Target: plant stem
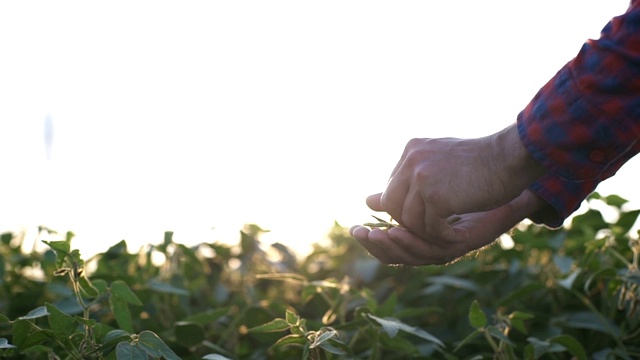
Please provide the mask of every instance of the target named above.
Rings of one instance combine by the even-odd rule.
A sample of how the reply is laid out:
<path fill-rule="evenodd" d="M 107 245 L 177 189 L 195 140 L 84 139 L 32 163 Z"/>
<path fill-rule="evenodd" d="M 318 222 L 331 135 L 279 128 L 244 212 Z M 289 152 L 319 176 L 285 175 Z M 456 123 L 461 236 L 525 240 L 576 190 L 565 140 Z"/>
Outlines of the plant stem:
<path fill-rule="evenodd" d="M 77 271 L 73 271 L 69 272 L 73 288 L 74 293 L 77 301 L 83 310 L 83 317 L 85 320 L 89 320 L 90 311 L 88 307 L 82 298 L 81 290 L 80 288 L 79 279 L 77 275 Z M 85 322 L 84 326 L 84 340 L 91 343 L 93 348 L 93 340 L 92 327 Z"/>
<path fill-rule="evenodd" d="M 380 329 L 376 328 L 375 331 L 375 336 L 373 344 L 373 348 L 371 353 L 370 360 L 377 360 L 379 357 L 379 353 L 380 333 Z"/>
<path fill-rule="evenodd" d="M 482 333 L 484 334 L 485 338 L 492 348 L 497 358 L 501 358 L 501 351 L 500 349 L 494 340 L 489 333 L 486 328 L 482 328 Z"/>

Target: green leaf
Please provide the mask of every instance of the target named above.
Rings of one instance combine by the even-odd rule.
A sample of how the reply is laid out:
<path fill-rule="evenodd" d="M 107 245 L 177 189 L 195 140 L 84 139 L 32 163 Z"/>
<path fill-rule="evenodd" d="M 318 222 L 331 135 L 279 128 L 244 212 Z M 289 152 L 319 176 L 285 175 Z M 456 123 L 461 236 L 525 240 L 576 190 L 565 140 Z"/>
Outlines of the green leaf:
<path fill-rule="evenodd" d="M 70 254 L 70 243 L 65 241 L 42 241 L 51 247 L 55 251 L 56 255 L 56 268 L 60 269 L 64 268 L 65 262 L 67 258 Z M 61 276 L 66 274 L 62 274 L 58 273 L 54 275 Z"/>
<path fill-rule="evenodd" d="M 286 321 L 289 325 L 294 326 L 295 326 L 299 325 L 300 319 L 300 318 L 297 314 L 292 311 L 287 309 L 286 311 L 285 318 Z"/>
<path fill-rule="evenodd" d="M 597 199 L 601 199 L 603 198 L 601 194 L 600 195 L 597 191 L 592 193 L 587 197 L 587 200 Z"/>
<path fill-rule="evenodd" d="M 474 300 L 471 304 L 468 317 L 470 322 L 471 326 L 477 329 L 485 327 L 487 323 L 487 319 L 486 315 L 482 310 L 477 300 Z"/>
<path fill-rule="evenodd" d="M 116 356 L 117 360 L 132 360 L 149 359 L 145 350 L 138 346 L 132 345 L 127 342 L 120 342 L 116 347 Z"/>
<path fill-rule="evenodd" d="M 100 296 L 100 292 L 92 283 L 86 276 L 80 276 L 79 281 L 80 287 L 83 293 L 86 297 L 93 298 Z"/>
<path fill-rule="evenodd" d="M 443 342 L 439 339 L 426 331 L 422 329 L 417 327 L 413 327 L 403 323 L 402 324 L 400 328 L 403 331 L 414 335 L 443 347 L 445 346 Z"/>
<path fill-rule="evenodd" d="M 173 243 L 173 231 L 165 231 L 164 236 L 163 244 L 165 248 L 171 244 Z"/>
<path fill-rule="evenodd" d="M 399 320 L 394 318 L 380 318 L 370 314 L 366 315 L 371 319 L 375 321 L 382 326 L 383 330 L 392 338 L 396 336 L 399 330 L 406 332 L 424 339 L 434 343 L 444 348 L 444 343 L 436 337 L 425 331 L 419 328 L 407 325 Z"/>
<path fill-rule="evenodd" d="M 258 333 L 277 332 L 288 330 L 290 326 L 288 322 L 284 319 L 280 318 L 277 318 L 269 322 L 249 329 L 248 328 L 248 332 Z"/>
<path fill-rule="evenodd" d="M 124 339 L 130 338 L 131 337 L 129 333 L 125 331 L 120 329 L 116 329 L 109 332 L 108 332 L 103 340 L 103 343 L 107 343 L 115 341 L 121 341 Z"/>
<path fill-rule="evenodd" d="M 322 349 L 333 354 L 340 355 L 347 355 L 352 353 L 351 349 L 347 345 L 332 338 L 319 344 Z"/>
<path fill-rule="evenodd" d="M 432 276 L 428 278 L 428 281 L 433 284 L 438 284 L 448 286 L 455 288 L 462 289 L 475 293 L 482 293 L 486 292 L 483 288 L 477 285 L 476 282 L 466 279 L 450 275 L 440 275 L 438 276 Z"/>
<path fill-rule="evenodd" d="M 300 295 L 303 303 L 307 303 L 308 302 L 312 299 L 314 295 L 318 294 L 321 290 L 317 286 L 309 284 L 308 284 L 304 286 Z"/>
<path fill-rule="evenodd" d="M 93 279 L 95 280 L 91 280 L 91 282 L 94 288 L 97 289 L 100 294 L 104 294 L 108 292 L 108 286 L 106 281 L 101 279 Z"/>
<path fill-rule="evenodd" d="M 585 213 L 580 215 L 575 216 L 572 220 L 571 225 L 571 229 L 578 229 L 582 230 L 587 229 L 592 229 L 596 230 L 606 228 L 609 226 L 604 219 L 601 212 L 597 210 L 591 209 Z"/>
<path fill-rule="evenodd" d="M 392 319 L 379 318 L 371 314 L 367 314 L 368 317 L 378 323 L 387 334 L 388 336 L 392 338 L 396 336 L 400 329 L 400 322 Z"/>
<path fill-rule="evenodd" d="M 115 347 L 122 342 L 128 342 L 132 340 L 130 334 L 123 330 L 118 329 L 116 330 L 112 330 L 107 333 L 102 341 L 102 345 L 93 351 L 96 352 L 107 352 L 111 349 Z"/>
<path fill-rule="evenodd" d="M 205 338 L 205 332 L 202 326 L 192 323 L 179 322 L 175 324 L 175 330 L 176 340 L 182 345 L 188 348 L 196 345 L 201 343 Z"/>
<path fill-rule="evenodd" d="M 397 294 L 394 290 L 391 294 L 385 301 L 385 302 L 378 307 L 376 311 L 376 314 L 382 317 L 388 316 L 392 316 L 395 312 L 397 305 Z"/>
<path fill-rule="evenodd" d="M 111 283 L 111 291 L 112 295 L 113 295 L 119 299 L 124 301 L 129 304 L 141 306 L 142 303 L 125 282 L 121 280 L 116 280 Z"/>
<path fill-rule="evenodd" d="M 556 280 L 557 284 L 566 289 L 569 290 L 572 288 L 573 284 L 577 278 L 577 277 L 582 271 L 581 269 L 577 269 L 570 274 L 564 279 L 558 280 Z"/>
<path fill-rule="evenodd" d="M 208 360 L 233 360 L 233 359 L 217 354 L 207 354 L 201 359 Z"/>
<path fill-rule="evenodd" d="M 128 253 L 126 241 L 122 240 L 121 241 L 114 245 L 109 248 L 103 255 L 107 257 L 113 258 L 117 258 L 122 255 L 127 255 Z"/>
<path fill-rule="evenodd" d="M 13 336 L 12 343 L 22 351 L 34 346 L 43 344 L 48 342 L 56 337 L 53 331 L 45 329 L 38 329 L 30 320 L 20 320 L 12 324 Z M 66 338 L 58 338 L 58 341 L 63 342 Z"/>
<path fill-rule="evenodd" d="M 519 331 L 524 334 L 526 334 L 527 330 L 524 323 L 524 320 L 526 320 L 534 318 L 534 315 L 531 314 L 518 311 L 515 311 L 509 315 L 509 320 L 512 326 Z"/>
<path fill-rule="evenodd" d="M 537 291 L 545 289 L 544 285 L 538 282 L 532 282 L 534 283 L 524 284 L 520 287 L 505 295 L 506 296 L 499 301 L 499 305 L 507 305 L 512 302 L 525 298 L 525 299 L 531 296 Z"/>
<path fill-rule="evenodd" d="M 617 195 L 613 194 L 607 196 L 602 199 L 607 205 L 612 206 L 617 208 L 621 208 L 624 204 L 628 202 L 628 200 Z"/>
<path fill-rule="evenodd" d="M 307 330 L 306 329 L 306 319 L 300 319 L 298 326 L 293 326 L 288 329 L 292 332 L 290 333 L 302 335 L 306 334 Z"/>
<path fill-rule="evenodd" d="M 52 331 L 58 335 L 64 337 L 68 337 L 75 332 L 78 327 L 78 323 L 75 318 L 62 312 L 49 303 L 45 303 L 46 310 L 50 314 L 48 320 Z"/>
<path fill-rule="evenodd" d="M 635 210 L 623 213 L 618 220 L 615 225 L 617 227 L 620 234 L 626 234 L 633 226 L 636 222 L 640 213 L 640 209 Z"/>
<path fill-rule="evenodd" d="M 0 323 L 9 323 L 10 321 L 10 319 L 4 315 L 0 314 Z"/>
<path fill-rule="evenodd" d="M 531 344 L 527 344 L 524 349 L 524 353 L 523 351 L 524 356 L 524 360 L 534 360 L 538 359 L 535 356 L 535 347 Z"/>
<path fill-rule="evenodd" d="M 29 336 L 32 330 L 32 325 L 30 321 L 26 320 L 19 320 L 21 321 L 16 321 L 12 323 L 12 342 L 19 348 L 23 348 L 22 346 Z"/>
<path fill-rule="evenodd" d="M 337 335 L 337 331 L 333 330 L 321 330 L 314 340 L 310 345 L 310 348 L 314 348 L 318 346 L 324 342 Z"/>
<path fill-rule="evenodd" d="M 302 360 L 306 360 L 310 359 L 310 350 L 309 345 L 310 344 L 306 343 L 303 348 L 303 351 Z"/>
<path fill-rule="evenodd" d="M 50 315 L 45 306 L 41 306 L 29 312 L 27 315 L 19 317 L 18 320 L 23 320 L 34 319 Z"/>
<path fill-rule="evenodd" d="M 212 309 L 199 313 L 188 316 L 181 320 L 181 321 L 195 324 L 204 325 L 212 323 L 216 321 L 225 315 L 229 312 L 229 308 L 225 306 L 224 308 Z"/>
<path fill-rule="evenodd" d="M 78 249 L 73 249 L 69 254 L 68 258 L 69 262 L 78 268 L 82 268 L 84 265 L 84 261 L 81 257 L 80 253 Z"/>
<path fill-rule="evenodd" d="M 105 323 L 99 323 L 95 320 L 91 319 L 85 319 L 79 316 L 75 316 L 76 320 L 81 323 L 93 328 L 93 333 L 96 340 L 100 343 L 104 343 L 104 340 L 108 333 L 114 330 L 114 327 L 110 326 Z"/>
<path fill-rule="evenodd" d="M 565 347 L 559 344 L 550 343 L 549 341 L 542 341 L 534 337 L 528 337 L 527 340 L 533 348 L 532 356 L 536 359 L 547 353 L 554 353 L 566 351 Z"/>
<path fill-rule="evenodd" d="M 0 243 L 5 245 L 9 245 L 10 244 L 12 239 L 13 239 L 13 234 L 10 232 L 5 232 L 0 235 Z"/>
<path fill-rule="evenodd" d="M 117 323 L 120 328 L 130 333 L 134 332 L 133 328 L 133 324 L 130 311 L 127 302 L 119 298 L 113 294 L 111 294 L 110 299 L 110 306 L 112 313 L 115 318 Z"/>
<path fill-rule="evenodd" d="M 16 348 L 16 346 L 9 344 L 8 340 L 5 338 L 0 338 L 0 349 Z"/>
<path fill-rule="evenodd" d="M 551 343 L 559 344 L 565 347 L 569 352 L 580 360 L 586 360 L 587 356 L 586 352 L 584 348 L 580 343 L 580 342 L 573 337 L 569 335 L 560 335 L 547 340 Z"/>
<path fill-rule="evenodd" d="M 70 243 L 66 241 L 42 241 L 46 244 L 52 248 L 56 253 L 60 253 L 63 255 L 67 255 L 71 252 Z"/>
<path fill-rule="evenodd" d="M 77 315 L 73 317 L 76 322 L 82 325 L 85 325 L 93 327 L 98 325 L 96 320 L 94 319 L 86 319 L 80 316 Z"/>
<path fill-rule="evenodd" d="M 162 356 L 167 360 L 180 360 L 180 358 L 165 344 L 163 340 L 159 338 L 156 334 L 150 331 L 145 330 L 140 333 L 138 339 L 138 346 L 142 347 L 150 355 L 156 357 Z"/>
<path fill-rule="evenodd" d="M 22 354 L 23 354 L 25 358 L 37 358 L 43 354 L 50 354 L 54 351 L 49 346 L 41 345 L 35 345 L 25 349 L 20 349 L 21 353 Z"/>
<path fill-rule="evenodd" d="M 581 311 L 572 313 L 560 319 L 561 324 L 567 327 L 574 328 L 593 330 L 608 334 L 614 338 L 620 337 L 620 328 L 612 322 L 606 320 L 594 313 L 586 311 Z"/>
<path fill-rule="evenodd" d="M 488 326 L 486 329 L 491 336 L 499 340 L 512 346 L 514 346 L 514 343 L 501 331 L 496 327 L 494 326 Z"/>
<path fill-rule="evenodd" d="M 273 345 L 279 346 L 298 345 L 303 346 L 306 342 L 305 338 L 303 335 L 297 334 L 289 334 L 277 340 L 275 344 Z"/>
<path fill-rule="evenodd" d="M 548 351 L 549 343 L 544 341 L 539 340 L 533 337 L 530 337 L 526 339 L 530 344 L 531 345 L 533 350 L 533 355 L 532 353 L 533 358 L 537 359 Z"/>
<path fill-rule="evenodd" d="M 187 296 L 191 294 L 188 290 L 171 285 L 172 284 L 162 283 L 154 280 L 152 280 L 147 283 L 148 287 L 156 292 L 172 294 L 183 296 Z"/>
<path fill-rule="evenodd" d="M 283 281 L 291 282 L 296 283 L 306 283 L 309 281 L 303 276 L 298 274 L 292 273 L 270 273 L 268 274 L 257 274 L 255 275 L 257 279 L 263 279 Z"/>

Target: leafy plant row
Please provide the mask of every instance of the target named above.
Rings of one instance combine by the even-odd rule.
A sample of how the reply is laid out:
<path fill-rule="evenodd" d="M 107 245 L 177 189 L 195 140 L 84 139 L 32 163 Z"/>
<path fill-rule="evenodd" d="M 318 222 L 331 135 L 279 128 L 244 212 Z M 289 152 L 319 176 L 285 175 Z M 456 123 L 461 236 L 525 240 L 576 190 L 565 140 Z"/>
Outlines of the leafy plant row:
<path fill-rule="evenodd" d="M 624 198 L 594 194 L 589 200 L 590 208 L 562 229 L 554 230 L 523 223 L 500 243 L 448 266 L 410 267 L 385 267 L 367 254 L 338 223 L 328 232 L 329 242 L 314 245 L 314 251 L 300 259 L 281 243 L 265 246 L 258 241 L 264 230 L 254 224 L 245 226 L 236 245 L 209 242 L 190 247 L 173 241 L 172 232 L 166 232 L 163 241 L 132 252 L 123 241 L 86 260 L 74 249 L 72 232 L 57 241 L 47 241 L 47 251 L 22 252 L 23 239 L 19 234 L 3 233 L 0 239 L 0 356 L 11 359 L 466 359 L 640 359 L 640 283 L 638 235 L 631 232 L 640 211 L 628 209 Z M 605 206 L 608 222 L 599 209 Z"/>

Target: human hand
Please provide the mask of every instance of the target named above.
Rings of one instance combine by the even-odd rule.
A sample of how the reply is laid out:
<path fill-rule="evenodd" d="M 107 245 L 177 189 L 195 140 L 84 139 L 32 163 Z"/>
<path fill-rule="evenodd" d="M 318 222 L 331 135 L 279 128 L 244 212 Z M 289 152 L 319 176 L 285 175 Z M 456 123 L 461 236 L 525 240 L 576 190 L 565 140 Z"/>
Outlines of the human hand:
<path fill-rule="evenodd" d="M 544 201 L 529 190 L 525 190 L 517 197 L 505 205 L 487 211 L 465 214 L 461 215 L 458 220 L 450 224 L 453 237 L 430 237 L 422 238 L 401 227 L 394 227 L 384 230 L 376 228 L 370 229 L 364 226 L 355 226 L 350 229 L 351 235 L 374 256 L 386 264 L 401 264 L 417 266 L 422 265 L 436 265 L 449 263 L 472 251 L 479 249 L 490 244 L 502 234 L 506 232 L 525 218 L 540 209 L 545 205 Z"/>
<path fill-rule="evenodd" d="M 387 212 L 404 228 L 423 239 L 444 239 L 452 242 L 459 237 L 447 221 L 451 216 L 482 212 L 501 207 L 517 197 L 523 190 L 544 173 L 544 168 L 531 157 L 521 142 L 515 124 L 500 132 L 484 138 L 474 139 L 413 139 L 408 143 L 402 156 L 392 173 L 386 189 L 383 193 L 372 195 L 367 200 L 367 204 L 374 210 Z"/>

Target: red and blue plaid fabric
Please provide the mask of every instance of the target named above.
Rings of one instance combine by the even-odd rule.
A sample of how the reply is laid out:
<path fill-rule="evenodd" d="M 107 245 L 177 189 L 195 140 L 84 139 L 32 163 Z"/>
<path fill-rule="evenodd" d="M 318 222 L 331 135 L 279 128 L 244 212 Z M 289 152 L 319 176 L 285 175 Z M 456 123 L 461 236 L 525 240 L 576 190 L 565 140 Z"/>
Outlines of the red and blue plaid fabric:
<path fill-rule="evenodd" d="M 581 202 L 593 191 L 600 182 L 614 175 L 622 165 L 640 151 L 640 1 L 634 0 L 625 14 L 614 18 L 604 27 L 598 40 L 588 40 L 575 58 L 564 66 L 536 95 L 528 105 L 518 116 L 518 129 L 522 142 L 532 155 L 547 168 L 548 173 L 532 185 L 530 189 L 551 205 L 549 209 L 532 216 L 531 220 L 553 227 L 561 226 L 563 221 L 580 206 Z"/>

